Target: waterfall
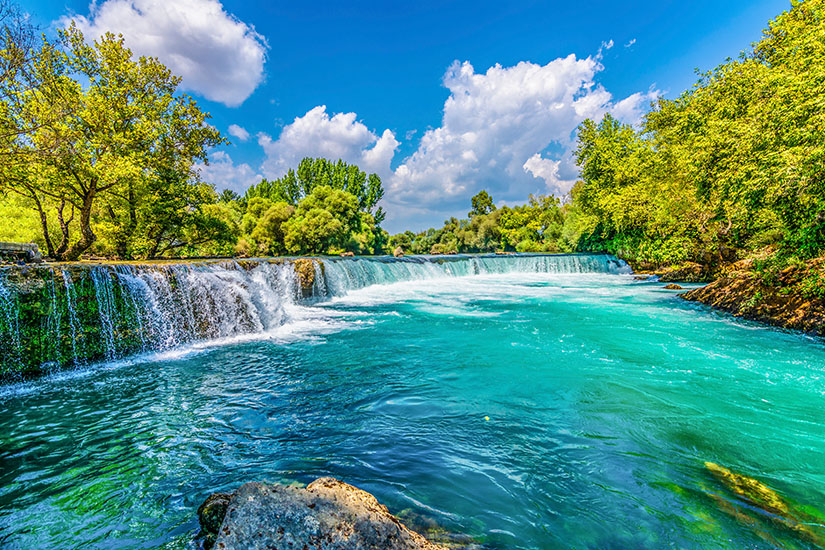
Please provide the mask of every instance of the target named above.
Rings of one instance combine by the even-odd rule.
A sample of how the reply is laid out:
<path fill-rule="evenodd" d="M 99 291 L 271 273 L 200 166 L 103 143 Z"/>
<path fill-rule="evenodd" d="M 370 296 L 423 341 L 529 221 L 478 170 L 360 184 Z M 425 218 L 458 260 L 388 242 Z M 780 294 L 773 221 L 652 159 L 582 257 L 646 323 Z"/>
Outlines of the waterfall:
<path fill-rule="evenodd" d="M 106 357 L 109 360 L 113 360 L 116 356 L 114 326 L 117 313 L 112 286 L 112 279 L 110 271 L 102 267 L 96 267 L 92 269 L 91 275 L 94 285 L 96 300 L 98 307 L 98 319 L 101 326 L 101 332 L 104 342 Z"/>
<path fill-rule="evenodd" d="M 19 325 L 18 307 L 14 295 L 6 286 L 4 281 L 5 277 L 0 277 L 0 337 L 4 343 L 0 349 L 4 350 L 3 354 L 7 356 L 8 360 L 3 362 L 4 357 L 0 356 L 0 374 L 6 372 L 8 367 L 19 361 L 21 353 L 21 347 Z"/>
<path fill-rule="evenodd" d="M 66 307 L 68 318 L 69 326 L 71 333 L 72 364 L 77 366 L 80 355 L 78 352 L 78 341 L 81 330 L 81 326 L 77 314 L 77 297 L 73 282 L 69 274 L 65 270 L 61 270 L 61 274 L 64 283 L 66 302 Z"/>
<path fill-rule="evenodd" d="M 288 259 L 254 260 L 133 265 L 75 265 L 1 269 L 0 274 L 0 336 L 7 344 L 0 347 L 0 378 L 13 373 L 36 373 L 52 366 L 82 365 L 102 360 L 110 361 L 141 352 L 162 351 L 193 342 L 266 332 L 288 323 L 292 306 L 312 303 L 372 285 L 412 280 L 519 272 L 570 273 L 625 273 L 631 271 L 625 263 L 607 255 L 535 255 L 425 256 L 398 258 L 326 258 L 306 260 L 300 278 L 296 272 L 298 262 Z"/>
<path fill-rule="evenodd" d="M 399 258 L 358 258 L 324 259 L 324 273 L 327 290 L 330 295 L 344 295 L 347 291 L 378 284 L 387 284 L 403 281 L 490 274 L 519 273 L 609 273 L 618 274 L 631 272 L 629 266 L 623 261 L 609 255 L 581 255 L 577 254 L 543 255 L 533 255 L 427 256 L 418 256 Z"/>

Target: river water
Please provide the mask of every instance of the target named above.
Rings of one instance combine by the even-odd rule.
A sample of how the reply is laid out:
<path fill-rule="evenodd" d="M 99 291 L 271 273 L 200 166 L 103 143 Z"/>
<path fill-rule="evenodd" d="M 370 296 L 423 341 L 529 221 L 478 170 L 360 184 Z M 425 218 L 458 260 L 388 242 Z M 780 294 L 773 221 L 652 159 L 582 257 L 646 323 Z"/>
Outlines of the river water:
<path fill-rule="evenodd" d="M 707 461 L 764 482 L 805 515 L 808 533 L 822 534 L 825 480 L 825 348 L 818 340 L 733 319 L 685 302 L 658 283 L 638 281 L 624 271 L 472 273 L 405 280 L 373 274 L 347 286 L 333 263 L 327 267 L 328 298 L 280 304 L 284 322 L 263 332 L 235 335 L 52 375 L 33 382 L 0 387 L 0 548 L 188 548 L 197 529 L 195 510 L 207 495 L 253 480 L 302 484 L 324 475 L 335 476 L 372 493 L 393 512 L 423 517 L 450 532 L 470 535 L 482 549 L 571 548 L 814 548 L 817 540 L 786 527 L 781 521 L 732 493 L 705 469 Z"/>

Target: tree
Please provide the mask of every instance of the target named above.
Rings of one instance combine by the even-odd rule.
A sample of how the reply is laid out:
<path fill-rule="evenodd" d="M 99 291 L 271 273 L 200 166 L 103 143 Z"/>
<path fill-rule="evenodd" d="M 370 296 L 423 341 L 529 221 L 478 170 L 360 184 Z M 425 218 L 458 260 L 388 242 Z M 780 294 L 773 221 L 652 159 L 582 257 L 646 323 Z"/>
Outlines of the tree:
<path fill-rule="evenodd" d="M 289 169 L 281 178 L 274 180 L 263 180 L 247 190 L 245 197 L 249 199 L 257 197 L 264 198 L 274 201 L 283 201 L 296 206 L 317 188 L 325 186 L 352 194 L 357 198 L 359 209 L 372 214 L 378 225 L 385 219 L 385 213 L 381 207 L 376 208 L 378 202 L 383 198 L 384 192 L 381 178 L 376 174 L 366 174 L 358 166 L 348 164 L 341 160 L 334 162 L 327 159 L 307 157 L 301 160 L 296 170 Z"/>
<path fill-rule="evenodd" d="M 285 242 L 285 233 L 283 227 L 285 222 L 291 218 L 295 211 L 294 207 L 286 202 L 280 201 L 268 208 L 261 218 L 251 233 L 251 237 L 257 242 L 261 251 L 272 255 L 283 254 L 287 249 Z"/>
<path fill-rule="evenodd" d="M 496 210 L 496 207 L 491 196 L 487 192 L 486 190 L 483 190 L 472 197 L 471 202 L 472 210 L 468 213 L 468 217 L 471 217 L 479 215 L 486 215 Z"/>
<path fill-rule="evenodd" d="M 296 209 L 295 214 L 282 225 L 286 250 L 292 253 L 299 254 L 304 253 L 319 254 L 328 253 L 332 248 L 344 250 L 353 234 L 361 230 L 361 219 L 358 208 L 359 204 L 356 196 L 345 191 L 327 186 L 319 186 L 303 199 Z"/>
<path fill-rule="evenodd" d="M 180 80 L 156 59 L 143 57 L 134 61 L 122 38 L 107 33 L 92 45 L 87 44 L 81 32 L 74 25 L 59 32 L 59 40 L 53 44 L 44 39 L 28 70 L 29 79 L 16 79 L 3 83 L 0 95 L 6 139 L 0 146 L 4 155 L 13 161 L 0 166 L 0 187 L 31 199 L 39 211 L 44 239 L 50 256 L 63 260 L 75 260 L 98 240 L 93 227 L 94 216 L 108 217 L 113 225 L 124 226 L 128 235 L 140 224 L 138 212 L 159 182 L 172 172 L 177 182 L 196 182 L 192 166 L 198 160 L 206 162 L 208 148 L 224 142 L 217 131 L 206 123 L 207 117 L 188 96 L 176 94 Z M 49 232 L 49 216 L 56 216 L 62 239 L 56 244 Z M 77 227 L 80 236 L 71 242 L 71 227 Z"/>

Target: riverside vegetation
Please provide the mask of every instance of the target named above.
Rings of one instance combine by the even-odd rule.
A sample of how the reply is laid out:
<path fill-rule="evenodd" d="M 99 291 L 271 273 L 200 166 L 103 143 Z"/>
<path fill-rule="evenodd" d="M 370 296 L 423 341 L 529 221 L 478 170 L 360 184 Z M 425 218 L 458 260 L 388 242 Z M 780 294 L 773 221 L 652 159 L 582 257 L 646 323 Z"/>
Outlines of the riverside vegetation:
<path fill-rule="evenodd" d="M 566 197 L 530 196 L 525 205 L 499 208 L 485 190 L 473 197 L 467 219 L 450 218 L 439 228 L 390 236 L 381 227 L 385 214 L 378 204 L 384 194 L 381 178 L 341 161 L 307 158 L 279 179 L 260 181 L 241 196 L 228 191 L 219 193 L 196 171 L 211 147 L 227 143 L 192 99 L 176 90 L 180 80 L 154 58 L 134 58 L 120 37 L 108 34 L 90 45 L 75 26 L 59 31 L 56 41 L 39 38 L 14 5 L 3 1 L 0 11 L 3 25 L 0 82 L 0 240 L 35 242 L 53 259 L 70 260 L 91 256 L 113 259 L 149 259 L 165 257 L 301 255 L 336 254 L 380 255 L 396 250 L 420 254 L 508 251 L 529 252 L 610 252 L 644 270 L 673 272 L 663 279 L 700 282 L 749 279 L 750 285 L 716 285 L 720 294 L 748 288 L 727 310 L 748 313 L 765 296 L 792 296 L 815 310 L 825 296 L 825 272 L 819 258 L 825 245 L 825 98 L 825 0 L 793 1 L 790 9 L 774 19 L 751 50 L 701 75 L 695 85 L 674 100 L 657 100 L 639 128 L 623 124 L 608 114 L 601 121 L 585 120 L 579 128 L 576 156 L 581 178 Z M 707 303 L 719 302 L 719 294 L 702 298 Z M 795 277 L 780 276 L 792 269 Z"/>

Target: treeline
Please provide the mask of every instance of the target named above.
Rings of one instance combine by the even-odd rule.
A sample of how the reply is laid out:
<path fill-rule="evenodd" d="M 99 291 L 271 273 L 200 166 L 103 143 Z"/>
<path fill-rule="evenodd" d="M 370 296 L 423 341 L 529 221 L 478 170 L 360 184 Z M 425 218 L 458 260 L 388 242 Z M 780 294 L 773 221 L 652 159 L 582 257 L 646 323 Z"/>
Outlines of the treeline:
<path fill-rule="evenodd" d="M 745 258 L 756 258 L 759 265 L 775 268 L 822 255 L 825 251 L 825 0 L 792 1 L 792 8 L 772 21 L 752 50 L 701 75 L 697 83 L 674 101 L 659 99 L 638 128 L 621 123 L 608 114 L 599 123 L 588 119 L 579 126 L 576 158 L 581 177 L 562 205 L 553 197 L 532 197 L 524 206 L 496 208 L 486 191 L 473 198 L 473 209 L 467 219 L 449 219 L 441 228 L 392 236 L 391 243 L 417 253 L 483 252 L 501 250 L 562 252 L 573 251 L 605 251 L 652 267 L 694 262 L 713 267 Z"/>
<path fill-rule="evenodd" d="M 682 262 L 719 263 L 756 255 L 782 263 L 808 259 L 822 254 L 825 247 L 825 0 L 792 1 L 792 8 L 772 21 L 752 50 L 702 75 L 696 84 L 674 101 L 660 100 L 646 117 L 640 130 L 624 125 L 607 115 L 601 122 L 585 121 L 579 129 L 577 156 L 582 181 L 572 193 L 581 232 L 579 250 L 607 250 L 638 261 L 662 265 Z"/>
<path fill-rule="evenodd" d="M 498 209 L 485 189 L 471 199 L 472 208 L 466 219 L 449 218 L 440 229 L 432 228 L 419 233 L 408 231 L 390 237 L 390 248 L 416 254 L 447 254 L 514 251 L 521 252 L 571 252 L 577 249 L 578 233 L 574 224 L 576 217 L 572 205 L 561 205 L 560 200 L 552 196 L 530 196 L 526 204 L 513 207 L 504 206 Z"/>

